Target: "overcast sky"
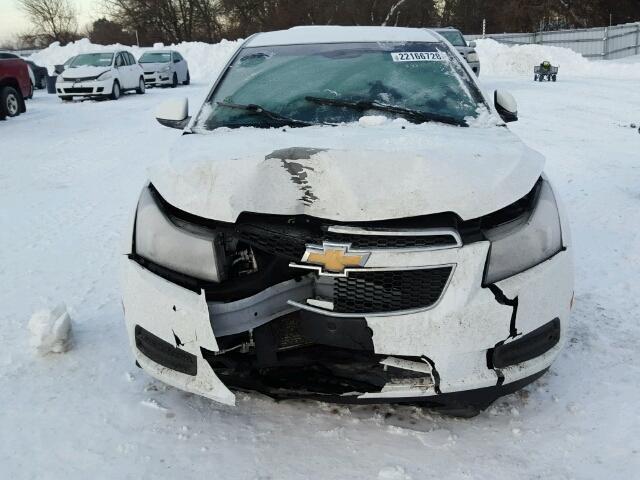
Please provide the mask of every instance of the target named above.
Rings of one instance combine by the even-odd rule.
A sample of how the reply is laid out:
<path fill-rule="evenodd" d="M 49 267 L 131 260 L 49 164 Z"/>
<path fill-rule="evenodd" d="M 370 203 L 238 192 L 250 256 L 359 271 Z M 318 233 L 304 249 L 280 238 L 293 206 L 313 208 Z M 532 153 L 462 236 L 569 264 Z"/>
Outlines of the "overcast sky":
<path fill-rule="evenodd" d="M 24 14 L 20 11 L 16 0 L 0 0 L 0 41 L 11 40 L 16 34 L 28 31 L 30 27 L 27 19 Z M 79 15 L 79 24 L 81 28 L 92 20 L 99 16 L 99 0 L 70 0 L 77 8 Z"/>

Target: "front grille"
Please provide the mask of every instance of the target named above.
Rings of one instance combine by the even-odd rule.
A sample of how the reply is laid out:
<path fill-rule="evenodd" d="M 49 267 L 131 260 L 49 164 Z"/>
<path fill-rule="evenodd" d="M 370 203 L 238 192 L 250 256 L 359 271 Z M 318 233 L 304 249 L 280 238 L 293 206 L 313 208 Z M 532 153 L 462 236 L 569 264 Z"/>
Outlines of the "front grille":
<path fill-rule="evenodd" d="M 94 76 L 90 76 L 92 77 L 79 77 L 71 78 L 63 77 L 63 80 L 67 82 L 76 82 L 91 81 L 96 79 L 98 77 Z"/>
<path fill-rule="evenodd" d="M 452 246 L 458 245 L 456 239 L 453 235 L 446 234 L 441 235 L 406 236 L 384 235 L 353 235 L 329 232 L 326 239 L 328 241 L 338 243 L 349 243 L 353 249 L 387 249 L 394 248 L 434 248 Z"/>
<path fill-rule="evenodd" d="M 64 89 L 64 93 L 73 94 L 75 93 L 80 94 L 93 93 L 93 88 L 89 87 L 79 87 L 75 88 L 66 88 Z"/>
<path fill-rule="evenodd" d="M 238 235 L 241 240 L 267 253 L 287 258 L 294 261 L 298 261 L 303 257 L 306 247 L 306 243 L 304 238 L 297 237 L 276 232 L 255 228 L 245 227 L 240 230 Z"/>
<path fill-rule="evenodd" d="M 458 244 L 456 238 L 451 234 L 412 236 L 377 235 L 357 235 L 328 232 L 323 235 L 314 236 L 313 234 L 290 234 L 286 232 L 276 232 L 254 227 L 241 227 L 238 234 L 239 238 L 249 244 L 268 253 L 285 257 L 293 261 L 298 261 L 302 258 L 307 244 L 322 245 L 324 241 L 343 244 L 349 244 L 351 249 L 366 249 L 435 248 L 452 247 Z"/>
<path fill-rule="evenodd" d="M 350 272 L 348 277 L 340 277 L 335 280 L 333 291 L 333 297 L 334 311 L 338 313 L 381 313 L 431 307 L 436 303 L 442 294 L 453 268 L 448 266 L 425 269 L 392 271 L 366 271 Z"/>

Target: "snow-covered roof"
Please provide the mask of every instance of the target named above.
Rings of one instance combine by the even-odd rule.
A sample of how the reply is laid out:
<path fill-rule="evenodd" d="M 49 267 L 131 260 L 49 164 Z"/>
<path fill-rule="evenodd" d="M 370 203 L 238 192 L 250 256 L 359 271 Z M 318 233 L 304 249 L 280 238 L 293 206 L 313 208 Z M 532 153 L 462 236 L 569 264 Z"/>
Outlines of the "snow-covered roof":
<path fill-rule="evenodd" d="M 437 42 L 441 40 L 425 29 L 394 27 L 344 26 L 301 26 L 285 30 L 262 33 L 257 34 L 247 42 L 247 46 L 265 46 L 322 43 L 363 42 Z"/>

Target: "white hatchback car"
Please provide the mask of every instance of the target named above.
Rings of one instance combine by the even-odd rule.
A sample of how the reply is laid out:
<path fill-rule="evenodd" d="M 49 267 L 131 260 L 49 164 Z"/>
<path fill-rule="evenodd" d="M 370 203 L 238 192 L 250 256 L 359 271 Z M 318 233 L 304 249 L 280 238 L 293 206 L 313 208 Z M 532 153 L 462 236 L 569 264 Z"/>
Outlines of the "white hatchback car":
<path fill-rule="evenodd" d="M 56 91 L 61 100 L 72 100 L 75 96 L 86 97 L 108 97 L 116 101 L 124 91 L 135 91 L 140 94 L 145 93 L 144 73 L 132 54 L 126 51 L 90 53 L 76 55 L 68 66 L 58 77 L 56 84 Z"/>
<path fill-rule="evenodd" d="M 190 85 L 190 74 L 186 60 L 178 51 L 164 50 L 152 50 L 144 53 L 138 61 L 141 65 L 144 71 L 144 77 L 146 85 L 155 86 L 170 86 L 174 88 L 179 84 Z"/>
<path fill-rule="evenodd" d="M 219 75 L 198 114 L 189 118 L 186 100 L 167 102 L 157 114 L 162 124 L 184 129 L 166 163 L 157 164 L 141 194 L 128 236 L 123 276 L 123 303 L 130 342 L 137 363 L 151 375 L 171 385 L 232 405 L 236 399 L 231 389 L 255 389 L 276 397 L 304 396 L 341 402 L 414 402 L 466 415 L 476 413 L 499 397 L 523 387 L 547 372 L 566 338 L 573 295 L 573 269 L 568 222 L 556 192 L 543 171 L 544 157 L 524 144 L 505 124 L 518 119 L 515 101 L 507 92 L 497 91 L 490 100 L 482 92 L 468 63 L 439 35 L 423 29 L 359 27 L 302 27 L 289 30 L 256 34 L 245 41 Z"/>

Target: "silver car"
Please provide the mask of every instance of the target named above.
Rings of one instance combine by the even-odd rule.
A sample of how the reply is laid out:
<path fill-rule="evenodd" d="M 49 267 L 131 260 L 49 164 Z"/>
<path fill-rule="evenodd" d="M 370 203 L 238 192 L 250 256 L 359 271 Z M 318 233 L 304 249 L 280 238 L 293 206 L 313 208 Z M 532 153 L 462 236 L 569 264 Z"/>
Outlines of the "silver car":
<path fill-rule="evenodd" d="M 177 51 L 165 50 L 152 50 L 144 53 L 138 61 L 144 71 L 144 76 L 145 84 L 149 86 L 170 86 L 174 89 L 179 83 L 186 85 L 190 85 L 190 75 L 186 59 Z"/>
<path fill-rule="evenodd" d="M 478 77 L 480 74 L 480 63 L 479 58 L 475 50 L 476 42 L 472 41 L 467 43 L 463 35 L 459 30 L 452 27 L 446 27 L 448 28 L 432 29 L 441 35 L 454 46 L 465 59 L 471 68 Z"/>

